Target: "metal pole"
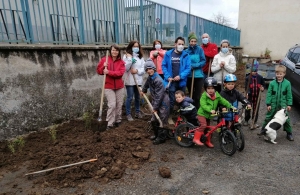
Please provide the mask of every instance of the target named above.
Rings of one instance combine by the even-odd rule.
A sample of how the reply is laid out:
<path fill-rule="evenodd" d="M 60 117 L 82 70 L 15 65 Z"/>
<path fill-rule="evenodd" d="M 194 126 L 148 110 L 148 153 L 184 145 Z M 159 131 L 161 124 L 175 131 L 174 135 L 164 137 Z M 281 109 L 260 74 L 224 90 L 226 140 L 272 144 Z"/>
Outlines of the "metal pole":
<path fill-rule="evenodd" d="M 191 21 L 190 23 L 191 17 L 191 0 L 189 0 L 189 18 L 188 22 L 189 20 L 188 25 L 188 34 L 191 30 Z"/>

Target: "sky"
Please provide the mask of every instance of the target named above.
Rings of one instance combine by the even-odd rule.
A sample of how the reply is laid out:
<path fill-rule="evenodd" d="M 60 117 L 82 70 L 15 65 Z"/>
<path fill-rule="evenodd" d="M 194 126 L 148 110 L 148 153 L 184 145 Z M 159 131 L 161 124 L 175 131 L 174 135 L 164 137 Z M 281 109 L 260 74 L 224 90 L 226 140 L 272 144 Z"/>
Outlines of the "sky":
<path fill-rule="evenodd" d="M 238 22 L 239 0 L 191 0 L 191 14 L 194 15 L 207 19 L 212 20 L 214 14 L 216 15 L 220 12 L 225 16 L 230 19 L 231 23 L 232 23 L 234 28 L 237 28 L 238 24 Z M 189 13 L 189 0 L 150 0 L 152 1 L 173 8 Z"/>

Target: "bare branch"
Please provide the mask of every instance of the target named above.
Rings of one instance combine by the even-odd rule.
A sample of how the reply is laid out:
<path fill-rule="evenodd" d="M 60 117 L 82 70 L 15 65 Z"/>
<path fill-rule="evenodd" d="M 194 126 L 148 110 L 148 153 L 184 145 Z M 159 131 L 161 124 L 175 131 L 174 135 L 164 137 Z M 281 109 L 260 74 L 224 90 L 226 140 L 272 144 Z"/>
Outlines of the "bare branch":
<path fill-rule="evenodd" d="M 232 24 L 230 19 L 225 16 L 224 15 L 222 12 L 217 13 L 219 14 L 213 14 L 212 19 L 213 21 L 219 24 L 231 27 L 233 27 L 233 24 Z"/>

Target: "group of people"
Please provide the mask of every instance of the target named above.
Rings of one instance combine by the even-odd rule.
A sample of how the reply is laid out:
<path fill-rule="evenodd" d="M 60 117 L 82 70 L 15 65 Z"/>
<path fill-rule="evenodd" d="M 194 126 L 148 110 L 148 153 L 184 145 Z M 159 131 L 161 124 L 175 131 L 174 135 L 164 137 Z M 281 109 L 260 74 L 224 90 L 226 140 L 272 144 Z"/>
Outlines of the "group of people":
<path fill-rule="evenodd" d="M 213 147 L 209 137 L 205 143 L 201 143 L 200 138 L 211 119 L 211 114 L 214 114 L 219 106 L 223 109 L 234 108 L 238 108 L 238 100 L 250 108 L 256 106 L 257 97 L 260 92 L 264 90 L 264 82 L 260 75 L 257 73 L 257 69 L 252 69 L 251 78 L 247 80 L 250 87 L 245 97 L 235 89 L 237 78 L 233 73 L 236 71 L 236 61 L 229 48 L 230 44 L 228 40 L 221 41 L 219 53 L 216 44 L 210 42 L 210 36 L 206 33 L 202 35 L 201 46 L 197 44 L 198 40 L 195 33 L 190 33 L 188 37 L 189 45 L 187 49 L 184 49 L 185 41 L 184 37 L 177 37 L 175 41 L 175 47 L 167 51 L 163 50 L 161 41 L 157 40 L 153 41 L 153 49 L 150 53 L 150 57 L 146 62 L 143 58 L 143 52 L 139 41 L 131 41 L 127 47 L 124 55 L 121 59 L 121 52 L 119 46 L 114 44 L 110 48 L 110 53 L 107 64 L 104 57 L 100 61 L 97 68 L 98 74 L 106 74 L 105 89 L 105 95 L 108 101 L 107 119 L 108 123 L 107 130 L 119 126 L 121 121 L 122 107 L 124 96 L 124 82 L 126 89 L 127 95 L 125 103 L 127 121 L 134 121 L 131 112 L 131 103 L 134 96 L 135 118 L 142 118 L 143 115 L 140 109 L 140 97 L 150 89 L 152 100 L 153 113 L 159 116 L 164 126 L 161 126 L 154 114 L 151 120 L 152 129 L 154 130 L 154 136 L 151 137 L 153 144 L 159 144 L 164 142 L 166 138 L 166 129 L 164 128 L 168 123 L 169 115 L 173 112 L 175 101 L 178 104 L 181 112 L 194 125 L 200 125 L 199 131 L 195 132 L 193 142 L 199 145 L 206 145 L 209 147 Z M 290 101 L 290 92 L 287 87 L 289 82 L 284 77 L 285 72 L 284 67 L 281 65 L 276 67 L 276 78 L 274 83 L 280 83 L 280 87 L 274 84 L 272 92 L 268 93 L 267 101 L 269 113 L 262 127 L 262 133 L 264 128 L 271 119 L 278 109 L 285 105 L 289 111 L 292 105 Z M 288 140 L 293 140 L 291 126 L 285 125 Z M 247 111 L 244 125 L 248 125 L 248 121 L 251 117 L 250 111 Z M 143 76 L 146 72 L 149 76 L 143 86 Z M 275 104 L 270 96 L 278 96 L 277 100 Z M 190 94 L 194 94 L 189 98 L 185 94 L 187 88 Z M 274 89 L 281 90 L 279 94 Z M 258 114 L 254 120 L 257 122 Z M 255 123 L 257 129 L 260 126 Z M 281 86 L 281 82 L 286 84 Z M 272 82 L 269 86 L 273 86 Z"/>

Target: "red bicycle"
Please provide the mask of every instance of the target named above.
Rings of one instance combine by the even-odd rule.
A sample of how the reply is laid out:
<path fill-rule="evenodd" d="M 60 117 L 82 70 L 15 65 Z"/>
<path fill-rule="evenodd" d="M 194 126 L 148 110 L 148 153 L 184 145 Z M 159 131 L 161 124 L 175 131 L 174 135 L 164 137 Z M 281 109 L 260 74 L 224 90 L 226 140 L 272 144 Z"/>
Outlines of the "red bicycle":
<path fill-rule="evenodd" d="M 189 123 L 191 126 L 192 125 L 194 125 L 190 123 L 187 120 L 184 116 L 181 115 L 179 109 L 177 112 L 177 119 L 174 125 L 174 128 L 170 129 L 167 129 L 167 136 L 170 140 L 171 139 L 175 138 L 175 132 L 177 127 L 181 124 Z M 148 120 L 147 125 L 145 129 L 148 133 L 151 133 L 152 130 L 151 121 L 149 121 Z"/>
<path fill-rule="evenodd" d="M 203 143 L 205 143 L 208 137 L 212 135 L 212 133 L 218 130 L 219 136 L 219 141 L 221 149 L 225 154 L 230 156 L 234 154 L 236 152 L 237 148 L 237 144 L 235 135 L 228 128 L 226 124 L 226 122 L 223 115 L 229 112 L 216 112 L 218 113 L 211 115 L 213 116 L 217 116 L 220 118 L 220 122 L 215 126 L 207 126 L 203 135 L 201 136 L 200 141 Z M 194 136 L 194 132 L 198 130 L 200 128 L 188 123 L 185 123 L 178 125 L 175 131 L 175 139 L 176 143 L 183 147 L 190 147 L 194 145 L 193 140 Z"/>

